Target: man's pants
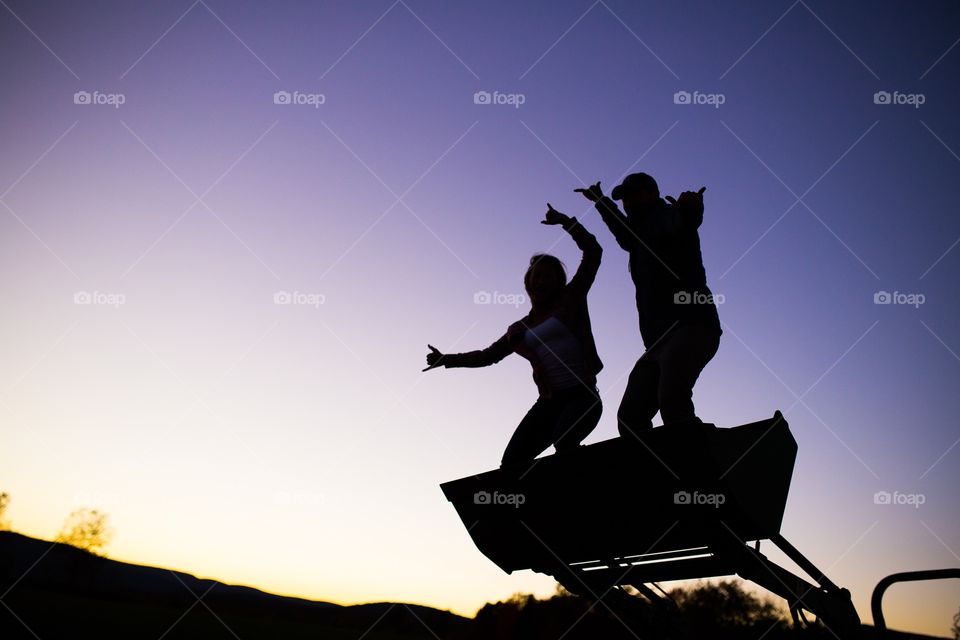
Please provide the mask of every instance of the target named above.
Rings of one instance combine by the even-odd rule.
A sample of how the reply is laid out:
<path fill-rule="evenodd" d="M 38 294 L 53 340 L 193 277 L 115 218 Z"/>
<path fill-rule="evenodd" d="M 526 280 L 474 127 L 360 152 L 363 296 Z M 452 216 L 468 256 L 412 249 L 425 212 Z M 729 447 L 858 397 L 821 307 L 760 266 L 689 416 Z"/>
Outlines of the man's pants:
<path fill-rule="evenodd" d="M 556 392 L 552 397 L 540 397 L 527 413 L 516 429 L 507 446 L 502 459 L 502 466 L 513 466 L 531 463 L 535 457 L 554 444 L 558 452 L 574 449 L 598 424 L 602 411 L 602 405 L 596 388 L 578 386 Z"/>
<path fill-rule="evenodd" d="M 698 424 L 702 422 L 695 414 L 692 398 L 693 387 L 702 370 L 717 352 L 721 333 L 715 328 L 691 324 L 679 324 L 640 357 L 630 375 L 618 413 L 619 432 L 623 436 L 637 434 L 652 427 L 652 420 L 659 410 L 664 425 Z"/>

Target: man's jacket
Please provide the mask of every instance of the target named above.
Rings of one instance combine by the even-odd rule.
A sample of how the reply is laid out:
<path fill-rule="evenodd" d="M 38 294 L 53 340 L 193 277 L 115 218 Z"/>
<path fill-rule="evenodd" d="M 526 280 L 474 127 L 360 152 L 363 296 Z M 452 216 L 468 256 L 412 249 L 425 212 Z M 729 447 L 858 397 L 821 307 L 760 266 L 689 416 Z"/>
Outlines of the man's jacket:
<path fill-rule="evenodd" d="M 658 205 L 641 215 L 625 216 L 610 198 L 604 197 L 596 202 L 596 208 L 621 247 L 629 253 L 629 268 L 636 290 L 636 300 L 641 335 L 646 348 L 652 348 L 666 333 L 679 324 L 694 324 L 708 327 L 722 333 L 713 294 L 707 286 L 698 230 L 703 220 L 703 207 L 681 208 L 660 199 Z"/>

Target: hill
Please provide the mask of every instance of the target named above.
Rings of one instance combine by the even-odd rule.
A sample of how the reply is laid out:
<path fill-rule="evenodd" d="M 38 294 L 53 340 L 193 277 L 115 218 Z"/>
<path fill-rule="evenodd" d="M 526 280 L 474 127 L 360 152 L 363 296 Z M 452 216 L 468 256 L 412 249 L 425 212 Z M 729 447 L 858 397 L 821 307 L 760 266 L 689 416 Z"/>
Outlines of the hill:
<path fill-rule="evenodd" d="M 491 640 L 505 638 L 521 640 L 572 640 L 705 637 L 721 640 L 834 639 L 827 629 L 800 630 L 757 614 L 757 605 L 748 597 L 718 606 L 717 595 L 725 592 L 723 587 L 701 587 L 678 599 L 685 604 L 666 626 L 635 619 L 636 629 L 626 629 L 622 617 L 580 598 L 562 593 L 542 601 L 527 595 L 484 606 L 474 620 L 426 606 L 385 602 L 349 606 L 271 594 L 248 586 L 231 585 L 167 569 L 122 562 L 97 556 L 71 546 L 45 541 L 10 532 L 0 532 L 0 637 L 4 640 L 50 640 L 94 637 L 100 640 L 145 638 L 151 640 L 189 638 L 247 640 L 278 639 L 448 640 Z M 929 636 L 893 632 L 883 638 L 894 640 L 930 640 Z M 865 624 L 863 640 L 879 639 L 883 635 Z M 736 585 L 727 586 L 726 593 L 743 594 Z M 723 618 L 742 621 L 732 625 L 716 622 Z"/>
<path fill-rule="evenodd" d="M 271 594 L 246 586 L 230 585 L 172 570 L 111 560 L 68 545 L 53 543 L 10 532 L 0 532 L 0 636 L 6 639 L 39 637 L 45 640 L 64 637 L 131 638 L 261 638 L 335 638 L 404 639 L 461 637 L 470 620 L 449 612 L 422 606 L 397 603 L 377 603 L 349 606 Z"/>

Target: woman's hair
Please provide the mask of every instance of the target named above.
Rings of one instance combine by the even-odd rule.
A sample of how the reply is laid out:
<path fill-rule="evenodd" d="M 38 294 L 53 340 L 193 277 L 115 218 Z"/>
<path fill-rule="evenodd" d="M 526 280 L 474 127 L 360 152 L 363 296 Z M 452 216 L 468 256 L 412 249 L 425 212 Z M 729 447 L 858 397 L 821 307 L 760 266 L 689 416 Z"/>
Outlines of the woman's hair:
<path fill-rule="evenodd" d="M 526 290 L 529 290 L 529 283 L 532 271 L 535 265 L 541 264 L 553 270 L 559 277 L 561 282 L 566 284 L 567 280 L 565 268 L 564 264 L 555 256 L 548 254 L 534 254 L 530 259 L 529 265 L 524 277 L 524 285 Z"/>

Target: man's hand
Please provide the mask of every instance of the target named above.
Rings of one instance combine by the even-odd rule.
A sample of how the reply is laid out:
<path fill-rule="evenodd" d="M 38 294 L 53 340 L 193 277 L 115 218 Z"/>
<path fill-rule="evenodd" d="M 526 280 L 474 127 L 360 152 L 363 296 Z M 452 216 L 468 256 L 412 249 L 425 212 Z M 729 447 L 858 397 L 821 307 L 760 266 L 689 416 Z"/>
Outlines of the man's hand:
<path fill-rule="evenodd" d="M 443 359 L 444 355 L 431 345 L 428 344 L 429 352 L 426 357 L 427 367 L 422 370 L 424 372 L 443 365 Z"/>
<path fill-rule="evenodd" d="M 665 199 L 672 205 L 676 206 L 683 211 L 698 212 L 703 212 L 703 193 L 707 187 L 702 187 L 699 191 L 695 192 L 689 191 L 683 191 L 677 200 L 670 196 L 665 196 Z"/>
<path fill-rule="evenodd" d="M 574 189 L 575 192 L 582 193 L 586 198 L 592 202 L 596 202 L 605 196 L 604 195 L 600 186 L 600 181 L 599 181 L 588 188 L 580 188 Z"/>
<path fill-rule="evenodd" d="M 562 225 L 564 226 L 573 220 L 570 217 L 554 209 L 550 203 L 547 203 L 548 208 L 544 219 L 540 224 L 551 225 Z"/>

